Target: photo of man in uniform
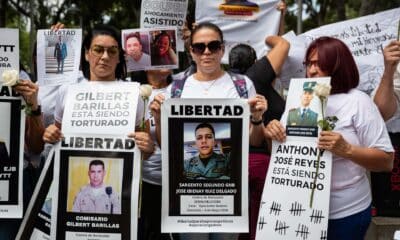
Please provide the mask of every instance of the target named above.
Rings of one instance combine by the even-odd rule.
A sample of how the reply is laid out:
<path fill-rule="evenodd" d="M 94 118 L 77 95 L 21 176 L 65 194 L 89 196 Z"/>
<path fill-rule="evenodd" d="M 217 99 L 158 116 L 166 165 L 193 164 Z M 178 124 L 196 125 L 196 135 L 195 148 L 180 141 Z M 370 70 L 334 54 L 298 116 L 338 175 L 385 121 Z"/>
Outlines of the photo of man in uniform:
<path fill-rule="evenodd" d="M 223 154 L 216 153 L 214 152 L 215 140 L 215 133 L 214 129 L 212 125 L 208 123 L 200 123 L 195 129 L 195 146 L 198 151 L 198 155 L 184 160 L 184 176 L 188 179 L 223 179 L 230 180 L 230 157 Z"/>
<path fill-rule="evenodd" d="M 66 44 L 62 41 L 62 37 L 60 35 L 59 37 L 59 41 L 55 44 L 54 53 L 54 58 L 56 58 L 57 62 L 57 72 L 58 74 L 62 74 L 64 69 L 64 61 L 67 56 L 67 48 Z"/>
<path fill-rule="evenodd" d="M 287 126 L 304 126 L 317 127 L 318 117 L 318 113 L 315 112 L 310 109 L 310 104 L 313 98 L 313 90 L 316 84 L 316 82 L 304 82 L 303 87 L 303 92 L 301 96 L 301 105 L 300 107 L 289 110 L 287 121 Z"/>
<path fill-rule="evenodd" d="M 89 164 L 88 176 L 89 176 L 90 183 L 80 189 L 79 193 L 75 197 L 72 210 L 74 212 L 94 213 L 109 214 L 121 214 L 121 204 L 119 196 L 113 189 L 111 186 L 106 186 L 103 181 L 106 173 L 104 161 L 95 159 L 97 160 L 92 160 Z"/>
<path fill-rule="evenodd" d="M 127 35 L 125 39 L 126 62 L 126 64 L 128 71 L 130 71 L 138 69 L 142 69 L 151 65 L 150 56 L 151 55 L 149 55 L 143 51 L 143 46 L 140 34 L 139 32 L 135 32 Z"/>

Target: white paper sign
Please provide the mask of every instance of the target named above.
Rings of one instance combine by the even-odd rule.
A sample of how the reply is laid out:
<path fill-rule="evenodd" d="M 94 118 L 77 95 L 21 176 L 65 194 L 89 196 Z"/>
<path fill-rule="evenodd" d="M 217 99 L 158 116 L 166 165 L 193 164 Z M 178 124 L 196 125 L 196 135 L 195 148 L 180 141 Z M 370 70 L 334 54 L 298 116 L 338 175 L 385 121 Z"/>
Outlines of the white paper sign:
<path fill-rule="evenodd" d="M 53 31 L 49 29 L 38 30 L 37 37 L 37 72 L 38 82 L 40 86 L 49 85 L 61 85 L 65 83 L 70 83 L 75 82 L 78 77 L 80 63 L 82 38 L 82 29 L 61 29 L 57 31 Z"/>
<path fill-rule="evenodd" d="M 176 43 L 178 51 L 184 51 L 184 44 L 182 40 L 182 31 L 186 18 L 187 9 L 188 1 L 186 0 L 166 0 L 162 1 L 156 0 L 142 0 L 141 11 L 140 28 L 146 28 L 165 27 L 172 26 L 176 28 L 178 37 Z"/>
<path fill-rule="evenodd" d="M 259 58 L 267 53 L 267 48 L 265 44 L 265 37 L 272 35 L 276 35 L 279 27 L 280 12 L 275 8 L 279 1 L 275 0 L 268 1 L 266 0 L 239 1 L 232 1 L 214 0 L 212 1 L 196 1 L 196 22 L 211 22 L 220 27 L 224 34 L 225 46 L 225 54 L 222 60 L 223 63 L 228 63 L 228 55 L 232 47 L 239 43 L 245 43 L 253 47 L 256 51 Z"/>
<path fill-rule="evenodd" d="M 162 194 L 163 198 L 162 207 L 162 232 L 248 232 L 248 171 L 249 107 L 246 101 L 242 99 L 167 99 L 162 106 Z M 209 161 L 205 162 L 200 159 L 208 155 Z M 207 145 L 203 139 L 207 136 Z"/>
<path fill-rule="evenodd" d="M 18 71 L 19 73 L 19 34 L 18 29 L 16 29 L 0 28 L 0 36 L 1 34 L 0 43 L 0 79 L 4 70 L 9 70 L 13 69 Z M 1 81 L 0 81 L 0 87 L 1 85 Z"/>
<path fill-rule="evenodd" d="M 292 79 L 290 87 L 285 112 L 281 120 L 282 125 L 286 125 L 287 137 L 284 143 L 273 141 L 271 159 L 261 201 L 256 234 L 256 239 L 260 240 L 267 239 L 326 239 L 329 213 L 331 170 L 332 154 L 325 150 L 320 157 L 317 145 L 318 128 L 317 121 L 322 118 L 321 102 L 317 96 L 306 102 L 299 103 L 310 93 L 310 89 L 314 87 L 316 83 L 329 83 L 330 78 L 313 78 L 311 79 Z M 309 108 L 301 117 L 295 112 L 300 105 Z"/>
<path fill-rule="evenodd" d="M 139 95 L 139 83 L 135 82 L 106 82 L 96 81 L 92 82 L 88 82 L 79 84 L 73 84 L 69 86 L 66 99 L 66 103 L 63 118 L 62 127 L 63 133 L 74 134 L 80 134 L 84 133 L 91 134 L 109 134 L 126 133 L 133 132 L 135 128 L 136 115 L 136 111 Z"/>

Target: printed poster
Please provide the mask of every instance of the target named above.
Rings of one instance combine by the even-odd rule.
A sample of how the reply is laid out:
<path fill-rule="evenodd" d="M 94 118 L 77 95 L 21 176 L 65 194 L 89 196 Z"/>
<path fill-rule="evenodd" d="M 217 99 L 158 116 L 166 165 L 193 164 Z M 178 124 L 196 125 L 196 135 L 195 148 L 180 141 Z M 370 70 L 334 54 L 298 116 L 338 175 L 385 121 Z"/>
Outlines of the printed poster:
<path fill-rule="evenodd" d="M 224 34 L 225 46 L 225 54 L 222 60 L 223 63 L 228 63 L 228 55 L 233 46 L 239 43 L 244 43 L 250 45 L 256 50 L 258 58 L 260 58 L 265 55 L 268 49 L 265 43 L 265 38 L 268 36 L 277 34 L 279 29 L 280 13 L 276 8 L 279 1 L 277 0 L 256 0 L 248 1 L 226 0 L 216 0 L 212 1 L 196 1 L 196 23 L 206 22 L 210 22 L 215 24 L 220 27 Z"/>
<path fill-rule="evenodd" d="M 139 97 L 139 83 L 135 82 L 101 82 L 97 81 L 93 82 L 90 81 L 82 84 L 71 84 L 68 88 L 65 107 L 62 124 L 62 130 L 64 134 L 108 134 L 112 135 L 119 134 L 127 134 L 135 130 L 136 110 Z"/>
<path fill-rule="evenodd" d="M 51 212 L 52 198 L 55 193 L 54 188 L 52 183 L 53 181 L 54 159 L 55 148 L 53 147 L 50 151 L 35 188 L 25 214 L 17 235 L 16 239 L 44 240 L 50 240 L 51 218 Z"/>
<path fill-rule="evenodd" d="M 127 69 L 128 72 L 143 70 L 158 69 L 170 68 L 171 69 L 178 68 L 179 61 L 177 51 L 177 43 L 176 28 L 170 28 L 144 29 L 126 29 L 122 31 L 123 48 L 125 52 L 125 57 Z"/>
<path fill-rule="evenodd" d="M 185 24 L 188 4 L 188 0 L 166 0 L 162 1 L 156 0 L 142 0 L 141 10 L 140 27 L 143 28 L 166 27 L 170 26 L 174 27 L 177 31 L 177 38 L 176 43 L 178 51 L 184 51 L 183 33 L 182 30 Z"/>
<path fill-rule="evenodd" d="M 42 29 L 37 31 L 37 73 L 38 83 L 40 86 L 51 85 L 61 85 L 65 83 L 75 83 L 78 77 L 80 63 L 82 40 L 82 29 L 62 29 L 55 31 L 48 29 Z"/>
<path fill-rule="evenodd" d="M 23 163 L 24 137 L 25 131 L 25 113 L 22 109 L 22 98 L 10 87 L 2 86 L 2 79 L 0 79 L 0 111 L 1 115 L 0 122 L 0 218 L 21 218 L 23 211 L 22 181 Z M 19 40 L 18 29 L 0 29 L 0 33 L 3 34 L 0 43 L 0 78 L 2 78 L 2 73 L 6 70 L 17 70 L 19 73 Z"/>
<path fill-rule="evenodd" d="M 107 240 L 115 240 L 136 239 L 137 231 L 138 197 L 140 168 L 140 153 L 133 139 L 106 135 L 88 136 L 78 136 L 66 136 L 62 141 L 56 154 L 54 181 L 58 184 L 53 187 L 55 192 L 51 215 L 51 226 L 51 239 L 61 239 L 86 240 L 90 239 Z"/>
<path fill-rule="evenodd" d="M 304 78 L 302 79 L 292 79 L 289 89 L 285 112 L 280 122 L 286 127 L 286 141 L 282 143 L 276 141 L 272 141 L 272 153 L 261 201 L 256 233 L 256 239 L 274 239 L 278 240 L 295 239 L 327 239 L 327 231 L 329 211 L 332 154 L 325 150 L 318 159 L 319 151 L 317 145 L 319 128 L 318 121 L 324 118 L 320 99 L 315 94 L 314 90 L 318 83 L 330 83 L 330 78 Z"/>
<path fill-rule="evenodd" d="M 162 208 L 162 232 L 248 232 L 248 179 L 249 107 L 246 100 L 240 99 L 167 99 L 162 106 L 162 178 L 163 184 L 162 193 L 163 197 Z"/>
<path fill-rule="evenodd" d="M 400 8 L 397 8 L 354 19 L 327 25 L 311 30 L 300 35 L 309 43 L 314 39 L 321 36 L 329 36 L 337 38 L 341 40 L 348 46 L 354 57 L 360 74 L 360 82 L 358 89 L 370 94 L 378 85 L 382 76 L 384 68 L 383 48 L 388 45 L 390 41 L 396 40 L 398 35 L 398 28 L 400 17 Z"/>

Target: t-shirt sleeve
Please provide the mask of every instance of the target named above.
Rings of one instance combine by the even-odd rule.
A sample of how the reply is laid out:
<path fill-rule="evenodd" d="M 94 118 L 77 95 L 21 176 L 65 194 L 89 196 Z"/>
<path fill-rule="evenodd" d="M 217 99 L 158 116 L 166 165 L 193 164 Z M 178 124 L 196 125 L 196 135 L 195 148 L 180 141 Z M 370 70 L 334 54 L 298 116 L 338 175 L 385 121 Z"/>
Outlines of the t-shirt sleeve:
<path fill-rule="evenodd" d="M 356 114 L 352 118 L 354 126 L 355 126 L 359 140 L 362 146 L 370 147 L 375 148 L 388 152 L 394 152 L 385 123 L 380 114 L 376 106 L 371 99 L 364 93 L 360 92 L 360 93 L 356 95 L 357 100 L 356 105 L 357 110 Z"/>

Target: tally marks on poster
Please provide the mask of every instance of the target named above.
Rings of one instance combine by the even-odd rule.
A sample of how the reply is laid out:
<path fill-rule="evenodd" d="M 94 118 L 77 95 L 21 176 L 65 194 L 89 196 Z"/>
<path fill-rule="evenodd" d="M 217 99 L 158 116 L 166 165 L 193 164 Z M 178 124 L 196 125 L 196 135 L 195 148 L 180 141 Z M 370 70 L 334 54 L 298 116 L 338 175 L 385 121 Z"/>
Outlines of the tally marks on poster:
<path fill-rule="evenodd" d="M 304 240 L 319 239 L 327 239 L 327 230 L 329 211 L 331 173 L 331 164 L 332 156 L 330 152 L 326 151 L 321 152 L 320 158 L 318 158 L 319 152 L 317 145 L 318 128 L 317 121 L 323 118 L 320 98 L 312 91 L 317 84 L 324 83 L 329 84 L 331 78 L 310 78 L 308 79 L 292 79 L 285 110 L 281 120 L 282 125 L 286 127 L 287 136 L 285 142 L 281 143 L 273 140 L 271 159 L 265 183 L 261 201 L 256 233 L 256 239 L 300 239 Z M 303 115 L 299 112 L 300 106 L 307 109 Z M 314 188 L 314 197 L 311 205 L 311 195 Z M 307 97 L 308 101 L 303 98 Z"/>
<path fill-rule="evenodd" d="M 162 232 L 248 232 L 248 178 L 249 108 L 247 101 L 243 99 L 167 99 L 162 107 L 162 194 L 163 198 L 162 207 Z"/>

